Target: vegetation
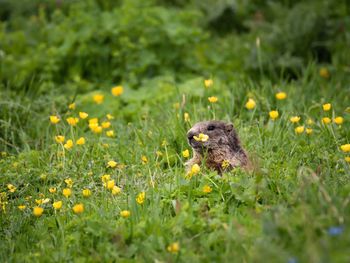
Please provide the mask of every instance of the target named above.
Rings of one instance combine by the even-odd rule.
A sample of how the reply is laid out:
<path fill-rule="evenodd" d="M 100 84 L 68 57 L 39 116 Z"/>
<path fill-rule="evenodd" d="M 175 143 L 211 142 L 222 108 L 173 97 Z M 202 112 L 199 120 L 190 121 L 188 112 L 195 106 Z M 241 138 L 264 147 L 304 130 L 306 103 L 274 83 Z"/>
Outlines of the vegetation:
<path fill-rule="evenodd" d="M 349 44 L 350 8 L 345 0 L 271 1 L 150 0 L 24 1 L 2 0 L 0 7 L 0 262 L 97 262 L 267 262 L 340 262 L 349 262 L 350 226 L 350 131 Z M 233 123 L 245 148 L 257 167 L 253 172 L 238 168 L 221 176 L 203 166 L 187 173 L 183 164 L 193 155 L 186 139 L 186 131 L 197 121 L 218 119 Z"/>

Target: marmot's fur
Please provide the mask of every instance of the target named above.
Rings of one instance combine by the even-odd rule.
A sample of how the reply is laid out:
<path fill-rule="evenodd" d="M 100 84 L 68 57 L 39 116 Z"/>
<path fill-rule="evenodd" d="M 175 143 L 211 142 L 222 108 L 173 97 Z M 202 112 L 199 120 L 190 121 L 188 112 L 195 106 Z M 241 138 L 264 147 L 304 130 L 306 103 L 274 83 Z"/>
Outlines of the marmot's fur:
<path fill-rule="evenodd" d="M 241 146 L 236 132 L 232 124 L 213 120 L 211 121 L 206 121 L 197 123 L 188 131 L 187 135 L 188 141 L 194 152 L 193 158 L 186 163 L 187 169 L 191 169 L 192 165 L 196 164 L 200 165 L 203 161 L 209 169 L 216 170 L 221 174 L 223 171 L 232 169 L 239 166 L 245 168 L 248 166 L 248 158 L 246 153 Z M 194 136 L 198 136 L 201 133 L 209 136 L 206 142 L 195 140 Z"/>

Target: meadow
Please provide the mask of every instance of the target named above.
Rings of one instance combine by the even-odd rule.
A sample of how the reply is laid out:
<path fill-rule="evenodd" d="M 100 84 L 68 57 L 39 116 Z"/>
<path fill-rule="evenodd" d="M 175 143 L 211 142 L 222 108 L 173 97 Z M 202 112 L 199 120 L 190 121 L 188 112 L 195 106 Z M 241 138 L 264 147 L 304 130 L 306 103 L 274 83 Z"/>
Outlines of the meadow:
<path fill-rule="evenodd" d="M 348 250 L 350 243 L 350 137 L 349 34 L 344 28 L 350 25 L 349 10 L 345 1 L 276 1 L 267 5 L 256 2 L 234 1 L 135 1 L 90 0 L 86 1 L 3 1 L 0 5 L 0 142 L 0 262 L 323 262 L 350 262 Z M 188 174 L 184 165 L 193 155 L 185 134 L 196 122 L 211 119 L 222 120 L 232 123 L 255 166 L 254 172 L 238 168 L 220 175 L 202 165 Z M 228 22 L 231 6 L 235 12 L 233 22 Z M 216 8 L 207 8 L 209 2 Z"/>

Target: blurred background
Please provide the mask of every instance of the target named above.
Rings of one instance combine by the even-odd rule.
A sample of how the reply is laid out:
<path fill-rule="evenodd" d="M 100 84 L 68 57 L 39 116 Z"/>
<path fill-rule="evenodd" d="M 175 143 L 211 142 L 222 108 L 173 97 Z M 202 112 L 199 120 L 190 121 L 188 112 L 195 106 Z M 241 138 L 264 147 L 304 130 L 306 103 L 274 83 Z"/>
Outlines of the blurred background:
<path fill-rule="evenodd" d="M 219 0 L 72 0 L 0 0 L 0 121 L 0 138 L 12 148 L 24 141 L 29 141 L 38 136 L 36 129 L 25 129 L 32 125 L 33 119 L 45 121 L 49 113 L 60 111 L 76 98 L 78 94 L 87 94 L 95 90 L 109 90 L 112 85 L 123 84 L 129 91 L 145 89 L 156 99 L 160 94 L 159 83 L 183 83 L 198 77 L 209 78 L 214 77 L 225 83 L 239 79 L 259 82 L 267 79 L 273 83 L 287 83 L 307 78 L 311 68 L 326 68 L 325 77 L 330 74 L 341 83 L 348 83 L 350 68 L 350 3 L 346 0 L 277 0 L 273 1 Z M 141 108 L 130 102 L 145 95 L 141 92 L 125 97 L 122 102 L 125 110 L 123 119 L 130 121 Z"/>

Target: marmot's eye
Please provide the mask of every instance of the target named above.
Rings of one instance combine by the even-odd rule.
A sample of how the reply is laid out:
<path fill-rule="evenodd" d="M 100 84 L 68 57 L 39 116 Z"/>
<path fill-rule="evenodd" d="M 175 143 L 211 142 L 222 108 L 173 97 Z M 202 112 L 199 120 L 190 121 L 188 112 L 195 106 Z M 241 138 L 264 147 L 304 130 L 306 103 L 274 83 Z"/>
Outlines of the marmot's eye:
<path fill-rule="evenodd" d="M 215 126 L 213 125 L 209 125 L 207 129 L 209 131 L 211 131 L 215 129 Z"/>

